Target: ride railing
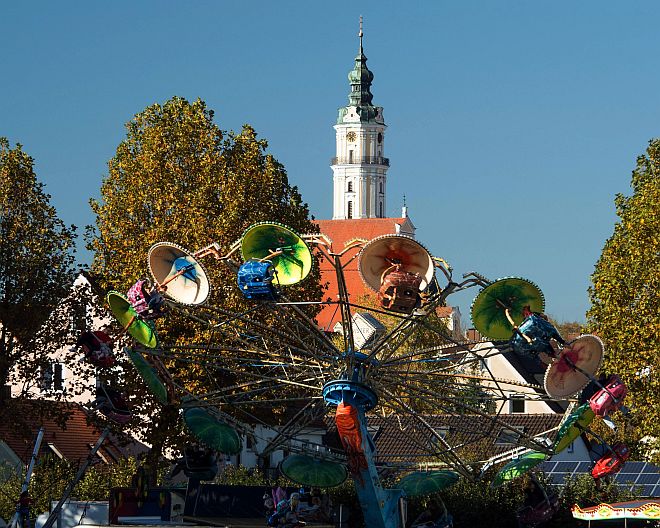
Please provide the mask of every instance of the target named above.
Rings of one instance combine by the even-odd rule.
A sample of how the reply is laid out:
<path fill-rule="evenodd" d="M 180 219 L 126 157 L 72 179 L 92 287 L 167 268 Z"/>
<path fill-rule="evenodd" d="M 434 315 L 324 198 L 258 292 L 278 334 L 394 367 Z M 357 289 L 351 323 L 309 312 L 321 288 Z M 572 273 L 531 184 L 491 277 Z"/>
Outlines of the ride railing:
<path fill-rule="evenodd" d="M 358 164 L 381 165 L 389 167 L 390 163 L 388 158 L 380 156 L 355 156 L 351 157 L 335 157 L 331 158 L 331 165 L 352 164 Z"/>

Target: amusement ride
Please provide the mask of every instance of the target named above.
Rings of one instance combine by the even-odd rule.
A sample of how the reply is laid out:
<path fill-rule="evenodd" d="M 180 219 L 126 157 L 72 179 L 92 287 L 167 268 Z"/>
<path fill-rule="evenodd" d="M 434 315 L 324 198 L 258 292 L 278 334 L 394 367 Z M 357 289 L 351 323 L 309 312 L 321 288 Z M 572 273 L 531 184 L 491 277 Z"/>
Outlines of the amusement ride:
<path fill-rule="evenodd" d="M 279 449 L 288 454 L 278 466 L 283 476 L 302 485 L 328 488 L 352 477 L 367 527 L 402 528 L 406 525 L 405 498 L 437 492 L 463 478 L 480 480 L 495 463 L 510 460 L 492 479 L 495 487 L 526 473 L 562 450 L 584 432 L 600 438 L 588 428 L 596 416 L 604 417 L 621 406 L 626 390 L 618 376 L 596 378 L 605 350 L 599 338 L 585 334 L 568 343 L 544 315 L 545 303 L 541 289 L 524 278 L 489 279 L 472 271 L 456 282 L 451 266 L 414 239 L 403 235 L 384 235 L 369 241 L 356 239 L 337 249 L 325 235 L 300 235 L 280 223 L 263 221 L 248 228 L 239 240 L 223 251 L 217 242 L 194 252 L 170 242 L 158 242 L 148 250 L 146 266 L 152 278 L 141 278 L 124 294 L 112 290 L 106 301 L 121 330 L 123 351 L 160 405 L 177 405 L 188 430 L 204 446 L 228 456 L 242 451 L 242 438 L 255 438 L 255 423 L 276 431 L 258 446 L 261 461 Z M 559 430 L 531 433 L 515 427 L 500 414 L 514 387 L 518 386 L 530 400 L 568 400 L 574 402 L 586 386 L 596 387 L 593 396 L 582 405 L 570 404 Z M 488 342 L 466 344 L 455 340 L 436 314 L 451 294 L 472 287 L 480 288 L 470 311 L 473 325 Z M 286 290 L 306 279 L 319 258 L 333 267 L 339 294 L 335 301 L 291 301 Z M 487 360 L 507 352 L 548 364 L 543 386 L 496 378 Z M 102 331 L 83 333 L 77 344 L 82 354 L 100 369 L 115 363 L 112 340 Z M 131 419 L 129 399 L 115 388 L 102 386 L 93 406 L 111 421 L 122 425 Z M 205 329 L 203 337 L 187 343 L 172 337 L 159 339 L 158 322 L 176 313 Z M 376 293 L 377 305 L 353 297 L 347 289 L 344 270 L 355 258 L 363 282 Z M 606 446 L 605 454 L 594 466 L 594 479 L 617 472 L 628 456 L 624 445 Z M 341 315 L 340 337 L 329 337 L 313 320 L 320 304 L 332 304 Z M 205 393 L 193 393 L 177 383 L 171 373 L 194 364 L 206 380 Z M 518 448 L 512 457 L 487 458 L 482 447 L 504 432 L 514 436 Z M 214 290 L 221 291 L 237 287 L 249 304 L 247 311 L 231 311 L 213 299 Z M 322 446 L 295 442 L 298 433 L 320 420 L 331 432 Z M 360 312 L 390 322 L 380 331 L 364 336 L 354 317 Z M 207 268 L 212 265 L 229 267 L 235 284 L 211 285 Z M 546 494 L 541 508 L 527 513 L 531 518 L 552 515 L 552 502 Z M 455 418 L 453 428 L 443 429 L 442 416 Z M 398 478 L 394 486 L 384 487 L 384 476 Z"/>

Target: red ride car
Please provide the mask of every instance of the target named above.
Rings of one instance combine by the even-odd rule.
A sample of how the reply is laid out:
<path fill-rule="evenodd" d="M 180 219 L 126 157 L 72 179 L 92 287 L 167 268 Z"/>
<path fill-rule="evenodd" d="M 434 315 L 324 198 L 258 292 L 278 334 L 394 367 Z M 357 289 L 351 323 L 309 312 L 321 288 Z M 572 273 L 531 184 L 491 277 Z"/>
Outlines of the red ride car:
<path fill-rule="evenodd" d="M 592 478 L 599 479 L 617 473 L 623 466 L 630 456 L 629 450 L 626 444 L 620 443 L 612 445 L 612 450 L 598 460 L 592 470 Z"/>
<path fill-rule="evenodd" d="M 618 409 L 622 404 L 623 400 L 627 394 L 627 390 L 626 386 L 617 375 L 612 375 L 609 379 L 605 387 L 597 392 L 590 398 L 589 403 L 591 408 L 595 414 L 602 417 L 610 412 Z"/>

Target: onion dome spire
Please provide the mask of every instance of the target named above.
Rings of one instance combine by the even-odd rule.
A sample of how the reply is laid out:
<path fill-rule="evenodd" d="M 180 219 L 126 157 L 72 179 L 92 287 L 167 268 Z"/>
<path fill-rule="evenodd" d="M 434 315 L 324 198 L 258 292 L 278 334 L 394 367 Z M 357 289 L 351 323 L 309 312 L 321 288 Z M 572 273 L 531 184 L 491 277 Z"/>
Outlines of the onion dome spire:
<path fill-rule="evenodd" d="M 349 94 L 349 106 L 355 106 L 357 112 L 360 116 L 360 121 L 371 121 L 376 117 L 377 111 L 372 102 L 373 96 L 370 90 L 374 76 L 367 66 L 367 58 L 364 54 L 363 49 L 363 37 L 362 16 L 360 16 L 359 47 L 359 52 L 355 59 L 355 63 L 354 68 L 348 73 L 348 79 L 351 86 L 351 91 Z"/>

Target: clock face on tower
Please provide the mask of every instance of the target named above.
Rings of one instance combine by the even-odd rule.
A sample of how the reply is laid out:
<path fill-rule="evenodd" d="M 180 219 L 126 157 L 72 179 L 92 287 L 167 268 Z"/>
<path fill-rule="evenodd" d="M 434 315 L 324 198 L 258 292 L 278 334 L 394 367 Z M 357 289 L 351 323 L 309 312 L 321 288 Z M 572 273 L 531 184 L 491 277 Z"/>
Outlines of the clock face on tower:
<path fill-rule="evenodd" d="M 346 137 L 349 142 L 354 142 L 356 139 L 356 133 L 353 131 L 349 131 Z"/>

